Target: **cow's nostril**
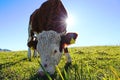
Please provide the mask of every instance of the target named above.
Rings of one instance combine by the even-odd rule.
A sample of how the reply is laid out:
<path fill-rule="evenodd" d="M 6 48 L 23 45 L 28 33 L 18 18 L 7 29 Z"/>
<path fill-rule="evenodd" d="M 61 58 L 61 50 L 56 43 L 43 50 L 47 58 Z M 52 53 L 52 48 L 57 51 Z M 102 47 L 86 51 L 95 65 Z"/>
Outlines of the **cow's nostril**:
<path fill-rule="evenodd" d="M 47 64 L 44 64 L 44 67 L 47 67 Z"/>

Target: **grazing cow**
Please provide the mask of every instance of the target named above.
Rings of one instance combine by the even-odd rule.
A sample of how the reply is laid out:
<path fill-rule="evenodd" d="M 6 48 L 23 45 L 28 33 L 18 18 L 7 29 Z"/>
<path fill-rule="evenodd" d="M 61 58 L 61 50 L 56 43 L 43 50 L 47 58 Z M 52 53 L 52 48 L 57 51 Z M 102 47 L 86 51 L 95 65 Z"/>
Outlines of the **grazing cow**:
<path fill-rule="evenodd" d="M 44 2 L 39 9 L 35 10 L 31 16 L 30 17 L 28 32 L 29 35 L 27 36 L 29 37 L 28 40 L 28 57 L 30 60 L 31 56 L 31 47 L 34 48 L 35 52 L 37 51 L 40 54 L 41 64 L 45 69 L 48 73 L 53 74 L 54 74 L 55 70 L 55 65 L 59 65 L 58 64 L 61 58 L 61 57 L 63 50 L 67 59 L 66 63 L 71 63 L 71 58 L 68 51 L 67 45 L 74 43 L 77 37 L 77 34 L 75 33 L 66 33 L 66 23 L 65 21 L 67 17 L 67 13 L 61 1 L 59 0 L 49 0 L 45 2 Z M 41 67 L 39 70 L 40 75 L 44 74 L 43 73 L 43 71 Z"/>

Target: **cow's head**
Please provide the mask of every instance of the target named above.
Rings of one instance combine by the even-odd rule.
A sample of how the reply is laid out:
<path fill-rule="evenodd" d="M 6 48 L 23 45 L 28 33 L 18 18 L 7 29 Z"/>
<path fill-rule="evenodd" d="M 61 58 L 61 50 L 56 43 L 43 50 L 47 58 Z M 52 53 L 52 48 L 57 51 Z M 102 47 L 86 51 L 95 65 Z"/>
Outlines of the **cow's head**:
<path fill-rule="evenodd" d="M 73 43 L 76 38 L 77 38 L 77 34 L 75 33 L 69 33 L 65 35 L 62 34 L 61 36 L 61 34 L 54 31 L 43 31 L 43 32 L 39 34 L 37 38 L 38 40 L 37 47 L 37 51 L 39 52 L 41 60 L 41 64 L 48 73 L 53 74 L 54 74 L 55 70 L 55 65 L 59 65 L 58 64 L 61 58 L 62 54 L 62 49 L 63 49 L 65 44 L 69 45 L 69 44 Z M 43 72 L 42 68 L 39 70 L 40 74 L 43 74 Z"/>

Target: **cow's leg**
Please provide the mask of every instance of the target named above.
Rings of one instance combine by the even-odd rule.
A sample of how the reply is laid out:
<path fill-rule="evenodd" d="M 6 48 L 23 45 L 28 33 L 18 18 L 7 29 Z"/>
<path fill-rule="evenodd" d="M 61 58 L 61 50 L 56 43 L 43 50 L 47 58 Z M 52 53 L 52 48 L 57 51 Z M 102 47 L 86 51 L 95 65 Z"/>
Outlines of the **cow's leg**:
<path fill-rule="evenodd" d="M 33 57 L 37 57 L 37 50 L 34 50 Z"/>
<path fill-rule="evenodd" d="M 64 67 L 67 72 L 71 64 L 72 60 L 70 55 L 68 51 L 68 50 L 67 46 L 65 49 L 64 47 L 64 52 L 67 59 L 66 63 Z"/>
<path fill-rule="evenodd" d="M 29 24 L 28 31 L 28 42 L 27 40 L 28 44 L 31 40 L 32 38 L 32 32 L 31 34 L 32 27 L 31 29 L 31 24 Z M 28 55 L 27 55 L 29 60 L 31 60 L 31 50 L 29 46 L 28 49 Z"/>
<path fill-rule="evenodd" d="M 67 47 L 65 49 L 64 47 L 64 52 L 67 59 L 67 63 L 71 63 L 72 61 L 72 60 Z"/>
<path fill-rule="evenodd" d="M 27 55 L 30 62 L 31 60 L 31 50 L 28 46 L 28 55 Z"/>

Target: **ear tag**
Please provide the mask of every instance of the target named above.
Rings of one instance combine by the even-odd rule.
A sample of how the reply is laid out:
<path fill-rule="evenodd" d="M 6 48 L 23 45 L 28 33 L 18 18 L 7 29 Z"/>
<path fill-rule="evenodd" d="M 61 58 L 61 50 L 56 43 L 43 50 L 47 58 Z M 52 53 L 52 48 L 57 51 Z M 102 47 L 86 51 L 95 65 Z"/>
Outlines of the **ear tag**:
<path fill-rule="evenodd" d="M 70 44 L 74 44 L 75 42 L 76 41 L 72 38 L 70 41 Z"/>

